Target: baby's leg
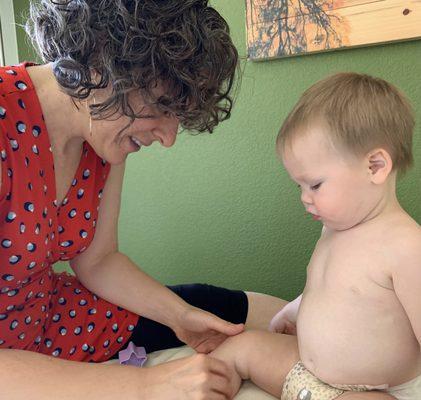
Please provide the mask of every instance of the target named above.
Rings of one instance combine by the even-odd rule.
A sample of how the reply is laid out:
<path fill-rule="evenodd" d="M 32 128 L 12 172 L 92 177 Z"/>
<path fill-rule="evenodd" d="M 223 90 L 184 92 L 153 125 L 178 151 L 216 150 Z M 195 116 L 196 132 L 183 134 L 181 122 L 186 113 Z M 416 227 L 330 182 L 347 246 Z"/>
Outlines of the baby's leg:
<path fill-rule="evenodd" d="M 239 335 L 229 338 L 209 355 L 224 361 L 233 368 L 232 389 L 234 394 L 238 392 L 242 380 L 249 379 L 259 387 L 268 392 L 276 397 L 280 398 L 282 390 L 283 383 L 287 374 L 299 360 L 297 337 L 295 336 L 272 333 L 265 331 L 247 331 Z"/>
<path fill-rule="evenodd" d="M 279 298 L 269 295 L 260 293 L 250 292 L 245 292 L 247 296 L 248 300 L 248 311 L 246 323 L 246 329 L 261 329 L 265 330 L 268 329 L 271 320 L 277 312 L 279 312 L 288 302 Z"/>

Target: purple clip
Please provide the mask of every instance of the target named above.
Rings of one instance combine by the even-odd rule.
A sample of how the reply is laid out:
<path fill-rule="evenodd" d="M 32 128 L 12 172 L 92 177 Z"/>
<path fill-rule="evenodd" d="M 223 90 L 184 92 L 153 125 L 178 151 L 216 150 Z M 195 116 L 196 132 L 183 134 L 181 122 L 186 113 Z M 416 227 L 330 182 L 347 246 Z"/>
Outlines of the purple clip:
<path fill-rule="evenodd" d="M 136 347 L 133 342 L 130 342 L 126 349 L 119 351 L 119 360 L 120 364 L 141 367 L 143 366 L 147 359 L 146 351 L 144 347 Z"/>

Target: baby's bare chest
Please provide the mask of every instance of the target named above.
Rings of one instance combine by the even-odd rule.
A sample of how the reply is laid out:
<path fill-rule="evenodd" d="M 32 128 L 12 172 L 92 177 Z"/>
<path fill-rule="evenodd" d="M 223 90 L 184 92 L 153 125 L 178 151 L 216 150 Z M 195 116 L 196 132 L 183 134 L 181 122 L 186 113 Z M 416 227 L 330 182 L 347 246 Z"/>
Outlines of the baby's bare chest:
<path fill-rule="evenodd" d="M 308 267 L 306 286 L 299 311 L 297 326 L 301 358 L 316 371 L 328 382 L 351 382 L 355 381 L 394 382 L 397 366 L 411 366 L 402 372 L 405 378 L 414 366 L 418 345 L 407 316 L 393 288 L 391 273 L 399 262 L 399 254 L 393 246 L 393 241 L 386 242 L 376 238 L 382 235 L 369 234 L 343 235 L 320 238 Z M 339 374 L 336 360 L 343 360 Z M 371 371 L 374 361 L 376 367 Z"/>
<path fill-rule="evenodd" d="M 379 243 L 374 245 L 363 237 L 356 239 L 352 237 L 343 235 L 339 237 L 328 238 L 319 241 L 308 266 L 306 288 L 308 290 L 318 290 L 342 293 L 342 295 L 350 294 L 362 296 L 380 294 L 387 290 L 393 290 L 390 272 L 394 266 L 390 250 Z"/>

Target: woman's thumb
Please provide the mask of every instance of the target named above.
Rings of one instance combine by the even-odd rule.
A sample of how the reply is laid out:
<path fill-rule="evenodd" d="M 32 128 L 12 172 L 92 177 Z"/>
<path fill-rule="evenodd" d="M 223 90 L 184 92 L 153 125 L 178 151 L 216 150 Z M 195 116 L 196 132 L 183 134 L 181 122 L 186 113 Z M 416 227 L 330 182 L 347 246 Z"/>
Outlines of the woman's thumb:
<path fill-rule="evenodd" d="M 244 324 L 234 324 L 217 317 L 215 317 L 214 319 L 213 317 L 212 329 L 213 329 L 228 336 L 233 336 L 238 334 L 244 331 Z"/>

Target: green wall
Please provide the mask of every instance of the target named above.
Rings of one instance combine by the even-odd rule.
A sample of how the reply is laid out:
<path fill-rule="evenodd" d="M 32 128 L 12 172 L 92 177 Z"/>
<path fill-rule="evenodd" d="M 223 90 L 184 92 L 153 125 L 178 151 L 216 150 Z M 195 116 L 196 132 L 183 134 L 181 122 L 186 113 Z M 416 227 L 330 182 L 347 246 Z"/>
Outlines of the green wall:
<path fill-rule="evenodd" d="M 13 0 L 13 4 L 17 29 L 16 29 L 19 57 L 20 61 L 37 61 L 36 53 L 30 44 L 30 40 L 27 36 L 25 32 L 24 27 L 28 13 L 29 1 L 27 0 Z"/>
<path fill-rule="evenodd" d="M 131 157 L 128 161 L 120 223 L 120 249 L 127 254 L 146 271 L 164 283 L 202 282 L 270 293 L 289 299 L 296 295 L 304 285 L 306 265 L 321 228 L 320 223 L 312 221 L 306 216 L 300 203 L 298 189 L 289 180 L 275 156 L 274 141 L 281 122 L 303 91 L 317 80 L 337 71 L 357 71 L 379 76 L 396 84 L 409 96 L 417 113 L 417 127 L 414 145 L 416 166 L 400 182 L 398 188 L 400 201 L 410 214 L 421 224 L 421 85 L 419 79 L 421 71 L 421 40 L 254 63 L 246 60 L 245 33 L 245 0 L 213 0 L 213 4 L 226 18 L 231 26 L 233 38 L 242 56 L 243 78 L 231 119 L 219 126 L 213 134 L 200 136 L 181 135 L 172 149 L 165 149 L 155 145 Z M 26 58 L 27 50 L 20 46 L 21 58 Z"/>

